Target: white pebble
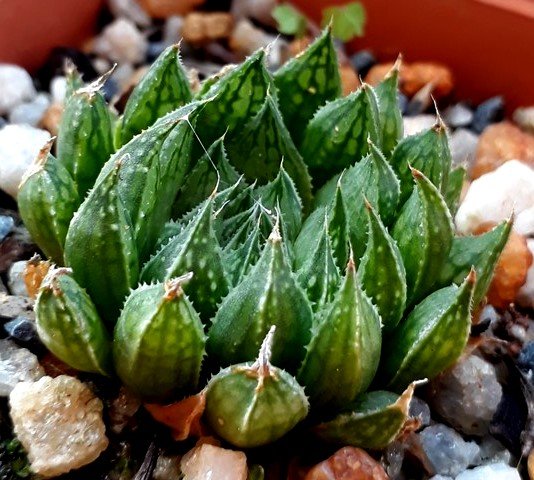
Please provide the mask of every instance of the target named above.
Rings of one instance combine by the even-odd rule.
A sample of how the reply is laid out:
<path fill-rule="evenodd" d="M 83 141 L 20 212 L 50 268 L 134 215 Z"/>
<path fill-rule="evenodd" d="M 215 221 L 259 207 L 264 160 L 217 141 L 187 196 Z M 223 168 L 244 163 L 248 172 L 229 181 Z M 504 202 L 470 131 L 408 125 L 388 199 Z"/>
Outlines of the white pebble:
<path fill-rule="evenodd" d="M 54 477 L 93 462 L 108 445 L 102 414 L 103 404 L 84 383 L 73 377 L 62 375 L 55 378 L 44 377 L 34 383 L 25 382 L 17 384 L 10 396 L 10 411 L 15 433 L 27 452 L 33 472 L 47 477 Z"/>
<path fill-rule="evenodd" d="M 50 132 L 25 125 L 8 125 L 0 130 L 0 188 L 16 199 L 18 188 L 24 173 L 36 157 L 43 146 L 50 138 Z"/>
<path fill-rule="evenodd" d="M 22 103 L 28 102 L 34 98 L 36 93 L 32 80 L 28 72 L 19 66 L 8 64 L 0 64 L 0 115 L 8 114 L 13 108 Z"/>
<path fill-rule="evenodd" d="M 481 466 L 473 469 L 464 471 L 457 476 L 455 480 L 520 480 L 520 476 L 516 468 L 511 467 L 503 462 L 502 462 Z"/>
<path fill-rule="evenodd" d="M 436 116 L 428 114 L 424 114 L 411 117 L 403 117 L 404 131 L 404 137 L 414 135 L 432 127 L 436 122 Z"/>
<path fill-rule="evenodd" d="M 534 308 L 534 261 L 527 272 L 527 277 L 525 283 L 521 288 L 519 292 L 516 300 L 518 304 L 525 307 Z M 534 258 L 534 239 L 527 239 L 527 245 Z"/>
<path fill-rule="evenodd" d="M 183 17 L 175 15 L 167 18 L 164 25 L 162 35 L 162 41 L 164 45 L 172 45 L 178 43 L 182 37 L 182 34 L 181 34 L 184 21 Z"/>
<path fill-rule="evenodd" d="M 36 381 L 44 376 L 44 371 L 40 365 L 36 356 L 27 349 L 19 347 L 14 343 L 9 340 L 0 340 L 0 397 L 7 397 L 19 382 L 31 382 Z"/>
<path fill-rule="evenodd" d="M 28 262 L 25 260 L 13 262 L 8 271 L 8 287 L 12 295 L 24 297 L 29 297 L 24 280 L 24 275 L 27 263 Z"/>
<path fill-rule="evenodd" d="M 65 98 L 67 87 L 67 80 L 65 76 L 57 76 L 52 79 L 50 86 L 50 91 L 52 98 L 53 103 L 63 103 Z"/>
<path fill-rule="evenodd" d="M 272 16 L 272 12 L 276 5 L 276 0 L 233 0 L 231 12 L 237 18 L 248 17 L 256 20 L 266 25 L 274 25 L 274 20 Z"/>
<path fill-rule="evenodd" d="M 230 47 L 247 55 L 251 54 L 257 50 L 265 47 L 272 43 L 275 38 L 255 26 L 248 19 L 241 19 L 235 26 L 230 38 Z"/>
<path fill-rule="evenodd" d="M 534 170 L 522 162 L 515 160 L 507 161 L 497 169 L 480 177 L 471 183 L 470 187 L 456 215 L 456 225 L 460 234 L 468 234 L 474 231 L 481 225 L 487 223 L 497 223 L 509 218 L 513 211 L 517 215 L 534 205 Z"/>
<path fill-rule="evenodd" d="M 12 109 L 8 118 L 10 123 L 17 124 L 26 124 L 34 127 L 38 125 L 50 105 L 50 99 L 48 95 L 40 92 L 31 102 L 21 104 Z"/>
<path fill-rule="evenodd" d="M 151 25 L 151 18 L 143 9 L 136 0 L 108 0 L 108 6 L 110 11 L 114 17 L 124 17 L 142 27 L 147 27 Z"/>
<path fill-rule="evenodd" d="M 133 22 L 124 18 L 118 18 L 106 27 L 101 34 L 95 41 L 94 48 L 94 52 L 104 56 L 115 62 L 122 63 L 131 63 L 135 64 L 142 63 L 144 60 L 148 45 L 147 41 L 143 34 L 138 30 Z"/>
<path fill-rule="evenodd" d="M 459 128 L 450 135 L 450 147 L 453 165 L 465 165 L 469 170 L 475 161 L 477 148 L 479 139 L 478 135 L 467 129 Z"/>
<path fill-rule="evenodd" d="M 185 480 L 204 480 L 208 479 L 227 480 L 246 480 L 247 476 L 247 466 L 245 454 L 242 452 L 230 450 L 207 444 L 195 448 L 182 457 L 181 468 Z"/>
<path fill-rule="evenodd" d="M 525 236 L 530 236 L 534 237 L 534 206 L 533 206 L 522 211 L 515 216 L 514 223 L 514 230 L 518 233 Z"/>

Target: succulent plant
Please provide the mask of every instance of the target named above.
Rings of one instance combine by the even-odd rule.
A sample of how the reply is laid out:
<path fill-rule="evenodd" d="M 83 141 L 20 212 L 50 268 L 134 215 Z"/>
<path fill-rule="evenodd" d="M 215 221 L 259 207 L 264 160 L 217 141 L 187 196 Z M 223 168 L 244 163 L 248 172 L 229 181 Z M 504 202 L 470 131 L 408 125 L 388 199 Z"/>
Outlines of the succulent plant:
<path fill-rule="evenodd" d="M 104 78 L 88 86 L 72 86 L 61 125 L 55 158 L 48 144 L 21 186 L 18 198 L 22 217 L 43 251 L 59 266 L 46 277 L 36 302 L 37 324 L 42 339 L 52 353 L 79 370 L 118 376 L 125 385 L 149 401 L 170 401 L 206 388 L 206 420 L 224 440 L 244 448 L 276 441 L 299 423 L 327 441 L 381 449 L 399 433 L 408 417 L 408 406 L 417 380 L 434 376 L 456 362 L 468 340 L 472 310 L 483 300 L 497 260 L 510 232 L 510 221 L 478 237 L 455 237 L 452 216 L 458 203 L 465 171 L 452 169 L 446 128 L 441 119 L 429 130 L 403 139 L 402 119 L 397 102 L 398 63 L 377 88 L 366 85 L 342 98 L 335 50 L 328 28 L 309 48 L 272 75 L 265 67 L 263 51 L 203 82 L 199 92 L 191 92 L 176 46 L 166 49 L 132 93 L 121 118 L 111 114 L 99 91 Z"/>

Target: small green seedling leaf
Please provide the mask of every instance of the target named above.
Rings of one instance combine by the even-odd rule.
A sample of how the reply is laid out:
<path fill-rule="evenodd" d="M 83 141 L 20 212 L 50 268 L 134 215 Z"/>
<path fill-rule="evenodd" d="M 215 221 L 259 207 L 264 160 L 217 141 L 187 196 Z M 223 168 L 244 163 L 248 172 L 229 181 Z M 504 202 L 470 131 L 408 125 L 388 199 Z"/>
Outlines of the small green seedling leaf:
<path fill-rule="evenodd" d="M 288 35 L 293 35 L 297 37 L 301 37 L 306 33 L 308 21 L 306 17 L 293 6 L 289 4 L 282 4 L 275 7 L 272 12 L 272 16 L 276 20 L 278 31 L 283 34 Z"/>
<path fill-rule="evenodd" d="M 355 37 L 360 37 L 364 35 L 364 29 L 366 21 L 366 12 L 364 6 L 359 2 L 352 2 L 345 5 L 328 7 L 323 10 L 322 25 L 325 26 L 331 23 L 333 36 L 343 42 L 347 42 Z"/>

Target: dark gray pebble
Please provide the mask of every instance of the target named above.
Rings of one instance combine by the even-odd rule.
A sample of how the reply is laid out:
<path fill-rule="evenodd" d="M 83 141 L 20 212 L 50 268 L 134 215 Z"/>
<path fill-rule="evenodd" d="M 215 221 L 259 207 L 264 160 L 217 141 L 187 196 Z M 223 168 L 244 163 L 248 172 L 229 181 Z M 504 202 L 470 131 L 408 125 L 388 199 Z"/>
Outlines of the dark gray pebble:
<path fill-rule="evenodd" d="M 360 50 L 351 56 L 350 59 L 351 64 L 362 78 L 366 76 L 369 71 L 377 62 L 377 60 L 373 53 L 369 50 Z"/>
<path fill-rule="evenodd" d="M 13 217 L 5 215 L 1 215 L 0 218 L 0 242 L 11 232 L 13 228 L 15 223 Z"/>
<path fill-rule="evenodd" d="M 475 132 L 480 133 L 488 126 L 493 123 L 495 123 L 503 119 L 504 115 L 504 99 L 500 95 L 489 99 L 480 104 L 475 111 L 473 121 L 471 127 Z"/>

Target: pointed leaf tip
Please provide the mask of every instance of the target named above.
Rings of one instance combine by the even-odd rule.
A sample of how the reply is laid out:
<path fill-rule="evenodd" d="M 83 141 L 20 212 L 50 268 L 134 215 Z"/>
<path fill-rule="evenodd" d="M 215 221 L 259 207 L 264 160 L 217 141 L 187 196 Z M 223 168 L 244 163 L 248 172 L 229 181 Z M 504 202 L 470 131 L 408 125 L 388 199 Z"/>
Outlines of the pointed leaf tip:
<path fill-rule="evenodd" d="M 193 277 L 193 272 L 189 272 L 184 275 L 167 280 L 164 284 L 164 289 L 165 293 L 164 298 L 166 300 L 172 300 L 179 297 L 184 294 L 182 287 L 185 283 L 190 281 Z"/>

